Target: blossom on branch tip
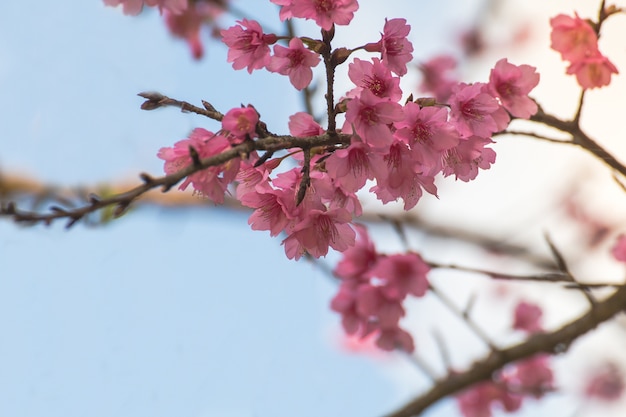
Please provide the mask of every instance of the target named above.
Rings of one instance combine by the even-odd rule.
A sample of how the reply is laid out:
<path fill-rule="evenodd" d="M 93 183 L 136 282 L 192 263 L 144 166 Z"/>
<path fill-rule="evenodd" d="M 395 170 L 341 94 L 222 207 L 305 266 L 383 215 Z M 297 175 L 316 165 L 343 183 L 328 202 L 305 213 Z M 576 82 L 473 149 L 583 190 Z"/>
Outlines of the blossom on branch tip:
<path fill-rule="evenodd" d="M 580 18 L 576 13 L 574 17 L 560 14 L 550 20 L 550 24 L 552 28 L 551 37 L 551 48 L 559 52 L 564 60 L 575 62 L 596 54 L 598 51 L 598 38 L 596 32 L 586 20 Z"/>
<path fill-rule="evenodd" d="M 451 119 L 455 124 L 462 138 L 466 138 L 475 135 L 480 137 L 487 138 L 500 129 L 499 124 L 495 116 L 500 106 L 494 97 L 482 90 L 485 84 L 481 83 L 467 84 L 461 83 L 453 89 L 450 105 L 451 111 Z"/>
<path fill-rule="evenodd" d="M 321 135 L 325 133 L 325 131 L 314 119 L 309 113 L 302 112 L 298 112 L 293 115 L 289 117 L 288 127 L 291 135 L 298 137 L 308 137 Z"/>
<path fill-rule="evenodd" d="M 246 107 L 239 107 L 229 110 L 224 116 L 222 120 L 222 128 L 238 139 L 253 138 L 257 136 L 256 132 L 256 128 L 259 120 L 259 116 L 256 110 L 250 104 Z"/>
<path fill-rule="evenodd" d="M 316 24 L 326 31 L 330 30 L 334 24 L 339 25 L 348 25 L 353 18 L 354 12 L 358 10 L 358 2 L 355 0 L 271 0 L 272 3 L 282 6 L 280 13 L 280 19 L 284 20 L 288 18 L 294 17 L 314 20 Z"/>
<path fill-rule="evenodd" d="M 318 65 L 320 61 L 319 56 L 305 47 L 301 39 L 296 37 L 291 39 L 288 48 L 278 45 L 274 45 L 274 55 L 270 57 L 267 67 L 270 72 L 277 72 L 283 75 L 288 75 L 291 83 L 297 90 L 302 90 L 310 84 L 312 79 L 312 68 Z"/>
<path fill-rule="evenodd" d="M 576 75 L 577 80 L 580 86 L 585 89 L 599 88 L 610 84 L 612 74 L 618 74 L 618 70 L 610 60 L 598 52 L 597 54 L 572 63 L 567 69 L 567 73 Z"/>
<path fill-rule="evenodd" d="M 527 95 L 539 82 L 540 75 L 536 72 L 536 68 L 528 65 L 522 65 L 518 66 L 511 64 L 506 59 L 502 59 L 497 62 L 495 66 L 491 71 L 488 86 L 488 90 L 492 96 L 497 97 L 500 101 L 502 105 L 512 116 L 527 119 L 536 113 L 538 109 L 537 104 Z"/>
<path fill-rule="evenodd" d="M 402 91 L 399 86 L 400 82 L 399 78 L 392 75 L 390 70 L 377 58 L 373 58 L 372 62 L 367 61 L 355 58 L 353 62 L 349 64 L 348 75 L 350 80 L 358 87 L 347 94 L 350 96 L 357 96 L 362 90 L 367 89 L 378 98 L 387 98 L 392 101 L 398 102 L 402 96 Z"/>
<path fill-rule="evenodd" d="M 270 54 L 270 50 L 269 45 L 273 44 L 278 40 L 275 34 L 264 34 L 260 24 L 253 20 L 243 19 L 236 22 L 239 24 L 221 31 L 222 40 L 228 47 L 227 61 L 233 63 L 233 68 L 239 70 L 247 67 L 249 73 L 256 69 L 264 68 L 267 64 Z"/>
<path fill-rule="evenodd" d="M 385 23 L 381 39 L 378 43 L 373 43 L 365 45 L 365 50 L 372 52 L 381 52 L 381 57 L 383 64 L 387 66 L 391 71 L 400 76 L 407 74 L 407 63 L 412 60 L 413 47 L 411 43 L 407 38 L 411 27 L 407 23 L 406 19 L 399 18 L 389 20 L 385 19 Z"/>
<path fill-rule="evenodd" d="M 363 90 L 359 96 L 350 100 L 347 104 L 346 119 L 346 123 L 354 125 L 356 131 L 365 143 L 375 148 L 385 148 L 389 146 L 393 140 L 391 131 L 388 125 L 403 118 L 403 114 L 401 106 L 397 103 L 386 100 L 382 100 L 374 95 L 370 90 Z"/>

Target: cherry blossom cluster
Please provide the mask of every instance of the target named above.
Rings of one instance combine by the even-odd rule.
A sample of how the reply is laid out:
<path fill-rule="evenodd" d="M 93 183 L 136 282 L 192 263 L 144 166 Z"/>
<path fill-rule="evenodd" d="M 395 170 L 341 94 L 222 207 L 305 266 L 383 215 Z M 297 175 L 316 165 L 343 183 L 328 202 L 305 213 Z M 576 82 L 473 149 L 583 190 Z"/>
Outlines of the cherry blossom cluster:
<path fill-rule="evenodd" d="M 598 44 L 598 35 L 590 22 L 580 18 L 577 13 L 573 17 L 561 14 L 549 20 L 552 28 L 551 39 L 551 47 L 561 54 L 562 59 L 570 63 L 567 74 L 575 74 L 579 85 L 586 89 L 603 87 L 610 83 L 612 74 L 618 74 L 618 70 L 612 62 L 599 51 Z"/>
<path fill-rule="evenodd" d="M 364 226 L 356 225 L 359 236 L 354 246 L 344 251 L 342 259 L 334 271 L 334 275 L 342 281 L 338 292 L 331 302 L 331 308 L 342 316 L 342 325 L 347 334 L 365 338 L 375 335 L 377 347 L 389 351 L 398 349 L 411 353 L 414 349 L 413 337 L 399 326 L 399 321 L 405 314 L 403 303 L 407 296 L 412 295 L 418 297 L 425 295 L 429 286 L 427 275 L 430 269 L 418 254 L 412 252 L 403 254 L 386 255 L 378 253 Z"/>
<path fill-rule="evenodd" d="M 525 398 L 533 397 L 538 399 L 555 388 L 553 374 L 549 361 L 549 355 L 539 354 L 527 359 L 514 363 L 497 372 L 490 380 L 478 383 L 458 395 L 457 399 L 460 410 L 464 417 L 491 417 L 493 408 L 499 408 L 507 412 L 515 412 L 520 408 Z M 541 324 L 542 309 L 533 303 L 522 301 L 515 307 L 513 329 L 531 334 L 543 331 Z"/>

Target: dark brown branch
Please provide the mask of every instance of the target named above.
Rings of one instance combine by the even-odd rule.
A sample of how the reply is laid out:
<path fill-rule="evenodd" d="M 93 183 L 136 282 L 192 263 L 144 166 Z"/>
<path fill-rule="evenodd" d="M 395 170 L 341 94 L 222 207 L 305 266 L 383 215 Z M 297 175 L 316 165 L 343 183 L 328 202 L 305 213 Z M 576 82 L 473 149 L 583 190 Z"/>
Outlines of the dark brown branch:
<path fill-rule="evenodd" d="M 399 409 L 387 415 L 387 417 L 403 417 L 418 416 L 431 405 L 446 397 L 457 393 L 469 387 L 478 382 L 489 379 L 494 372 L 508 364 L 543 352 L 551 354 L 557 354 L 565 352 L 574 340 L 592 330 L 602 323 L 614 317 L 626 308 L 626 286 L 620 286 L 611 296 L 595 305 L 585 314 L 553 332 L 534 335 L 524 342 L 506 349 L 492 352 L 484 359 L 474 363 L 469 369 L 463 372 L 449 374 L 433 386 L 430 390 L 414 399 Z"/>
<path fill-rule="evenodd" d="M 204 109 L 193 105 L 187 102 L 174 99 L 163 95 L 157 92 L 144 92 L 137 94 L 147 100 L 141 105 L 141 109 L 146 110 L 154 110 L 161 107 L 172 106 L 180 108 L 182 112 L 190 112 L 205 116 L 214 120 L 221 121 L 224 115 L 215 109 L 207 102 L 203 101 Z"/>
<path fill-rule="evenodd" d="M 152 189 L 161 187 L 164 192 L 168 191 L 174 186 L 188 176 L 203 169 L 220 165 L 243 155 L 248 155 L 254 151 L 267 151 L 272 152 L 292 148 L 298 148 L 309 149 L 313 147 L 327 147 L 339 145 L 347 145 L 351 139 L 349 135 L 336 135 L 324 135 L 302 138 L 298 138 L 290 136 L 270 136 L 254 141 L 246 141 L 234 147 L 215 156 L 195 161 L 192 165 L 173 174 L 155 178 L 143 173 L 141 177 L 144 183 L 125 192 L 102 199 L 93 199 L 86 205 L 76 208 L 56 208 L 47 213 L 42 213 L 19 210 L 13 203 L 5 204 L 0 207 L 0 216 L 10 217 L 19 222 L 32 223 L 42 223 L 49 224 L 56 219 L 68 219 L 68 228 L 87 215 L 109 206 L 118 206 L 117 213 L 121 214 L 137 198 Z"/>

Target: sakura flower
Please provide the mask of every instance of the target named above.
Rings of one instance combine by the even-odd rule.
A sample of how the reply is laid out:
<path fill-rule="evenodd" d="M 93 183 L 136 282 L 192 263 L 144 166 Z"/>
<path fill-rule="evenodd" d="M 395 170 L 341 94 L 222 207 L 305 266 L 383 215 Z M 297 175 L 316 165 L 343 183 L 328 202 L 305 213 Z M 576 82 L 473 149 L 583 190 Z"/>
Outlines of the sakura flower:
<path fill-rule="evenodd" d="M 444 176 L 448 176 L 454 174 L 456 178 L 466 182 L 475 179 L 478 174 L 478 169 L 489 169 L 491 165 L 495 162 L 496 154 L 491 148 L 485 146 L 494 142 L 490 139 L 487 139 L 476 136 L 472 136 L 462 141 L 455 147 L 445 152 L 444 157 Z"/>
<path fill-rule="evenodd" d="M 166 9 L 163 14 L 166 25 L 173 36 L 183 39 L 187 42 L 194 58 L 197 60 L 202 58 L 204 51 L 200 35 L 201 27 L 208 21 L 214 21 L 225 9 L 212 3 L 202 2 L 197 2 L 190 5 L 187 9 L 180 13 L 175 13 Z"/>
<path fill-rule="evenodd" d="M 477 384 L 464 391 L 456 397 L 461 412 L 464 417 L 492 417 L 492 407 L 499 406 L 508 412 L 512 412 L 516 411 L 521 407 L 522 399 L 520 395 L 510 393 L 502 384 L 498 384 L 491 381 L 486 381 Z"/>
<path fill-rule="evenodd" d="M 242 196 L 241 203 L 245 206 L 257 209 L 250 215 L 248 222 L 253 230 L 269 230 L 271 236 L 276 236 L 284 230 L 294 218 L 293 214 L 295 210 L 294 197 L 294 193 L 284 190 L 276 190 L 268 188 L 260 190 L 258 189 Z"/>
<path fill-rule="evenodd" d="M 587 21 L 582 19 L 576 14 L 572 17 L 562 14 L 560 14 L 550 20 L 550 24 L 552 28 L 551 37 L 551 48 L 561 53 L 562 59 L 574 62 L 579 61 L 597 53 L 598 51 L 598 38 L 596 32 Z"/>
<path fill-rule="evenodd" d="M 615 259 L 622 262 L 626 262 L 626 235 L 622 234 L 617 237 L 616 242 L 612 249 L 612 254 Z"/>
<path fill-rule="evenodd" d="M 354 245 L 355 241 L 355 232 L 348 224 L 353 218 L 347 210 L 340 208 L 336 208 L 325 211 L 316 209 L 309 210 L 301 221 L 293 227 L 289 236 L 282 241 L 288 258 L 297 260 L 307 252 L 313 257 L 318 258 L 327 254 L 329 247 L 341 252 Z"/>
<path fill-rule="evenodd" d="M 415 206 L 423 194 L 422 188 L 433 195 L 437 195 L 437 189 L 434 183 L 434 176 L 427 173 L 422 173 L 421 164 L 414 159 L 414 155 L 405 143 L 398 140 L 394 141 L 385 155 L 374 154 L 372 166 L 375 172 L 377 184 L 369 190 L 376 193 L 378 199 L 385 203 L 402 198 L 404 202 L 404 209 L 409 210 Z"/>
<path fill-rule="evenodd" d="M 291 135 L 298 137 L 307 137 L 320 135 L 324 134 L 325 130 L 317 123 L 309 113 L 302 112 L 298 112 L 291 116 L 290 116 L 288 125 Z"/>
<path fill-rule="evenodd" d="M 115 7 L 122 4 L 123 8 L 123 13 L 127 15 L 138 15 L 142 11 L 144 4 L 151 7 L 158 6 L 160 11 L 166 10 L 175 14 L 181 14 L 187 7 L 188 0 L 104 0 L 105 5 Z"/>
<path fill-rule="evenodd" d="M 360 285 L 357 290 L 356 305 L 357 312 L 364 317 L 374 318 L 377 327 L 384 329 L 389 329 L 396 328 L 400 320 L 405 314 L 404 308 L 399 300 L 388 297 L 385 293 L 383 287 L 368 285 Z"/>
<path fill-rule="evenodd" d="M 502 105 L 510 114 L 516 117 L 527 119 L 538 111 L 537 105 L 532 99 L 528 97 L 528 93 L 539 83 L 539 75 L 536 71 L 536 68 L 526 65 L 516 66 L 510 63 L 505 59 L 501 59 L 496 63 L 495 67 L 491 70 L 488 91 L 495 97 L 499 98 Z"/>
<path fill-rule="evenodd" d="M 493 115 L 501 108 L 494 97 L 484 92 L 482 83 L 476 83 L 469 85 L 461 82 L 453 91 L 450 104 L 451 112 L 451 119 L 456 125 L 457 129 L 464 139 L 472 135 L 487 138 L 499 130 L 499 125 Z"/>
<path fill-rule="evenodd" d="M 356 334 L 363 323 L 364 325 L 364 320 L 358 312 L 356 308 L 357 304 L 357 300 L 356 287 L 342 283 L 337 294 L 333 298 L 331 301 L 331 309 L 342 316 L 342 326 L 348 335 Z"/>
<path fill-rule="evenodd" d="M 594 370 L 594 372 L 586 385 L 585 390 L 585 395 L 590 398 L 610 402 L 618 400 L 623 395 L 625 388 L 625 382 L 623 373 L 616 364 L 609 362 Z"/>
<path fill-rule="evenodd" d="M 356 58 L 349 66 L 348 75 L 357 88 L 351 92 L 353 96 L 357 94 L 364 89 L 368 89 L 376 96 L 380 98 L 387 98 L 392 101 L 400 101 L 402 92 L 399 86 L 400 79 L 393 76 L 388 68 L 377 58 L 373 58 L 372 62 L 367 61 Z"/>
<path fill-rule="evenodd" d="M 409 145 L 412 151 L 419 157 L 426 172 L 434 173 L 442 170 L 442 159 L 444 152 L 459 144 L 459 136 L 452 124 L 448 122 L 448 113 L 446 109 L 437 107 L 421 107 L 415 103 L 409 101 L 404 108 L 405 119 L 395 123 L 396 131 L 395 136 Z"/>
<path fill-rule="evenodd" d="M 546 393 L 554 389 L 554 377 L 549 362 L 549 356 L 544 354 L 538 354 L 528 359 L 515 363 L 513 370 L 506 378 L 511 390 L 521 393 L 534 396 L 536 398 L 540 398 Z"/>
<path fill-rule="evenodd" d="M 456 60 L 451 55 L 441 55 L 433 58 L 426 62 L 417 66 L 422 73 L 422 81 L 419 87 L 420 91 L 434 94 L 438 103 L 445 103 L 451 95 L 453 86 L 457 84 L 457 80 L 449 75 L 450 71 L 456 68 L 457 64 Z"/>
<path fill-rule="evenodd" d="M 312 79 L 312 72 L 311 68 L 317 66 L 320 61 L 319 56 L 315 53 L 306 48 L 300 38 L 292 38 L 289 43 L 289 49 L 279 45 L 274 45 L 274 55 L 269 59 L 268 70 L 272 72 L 277 72 L 283 75 L 288 75 L 291 83 L 296 89 L 301 90 L 308 86 Z"/>
<path fill-rule="evenodd" d="M 395 328 L 382 329 L 377 337 L 376 344 L 380 349 L 387 351 L 398 349 L 411 354 L 415 349 L 413 338 L 408 332 L 398 327 L 393 327 Z"/>
<path fill-rule="evenodd" d="M 218 154 L 230 148 L 230 143 L 225 137 L 220 136 L 201 128 L 195 128 L 189 138 L 175 143 L 173 147 L 164 147 L 159 150 L 158 157 L 164 160 L 164 169 L 167 174 L 171 174 L 191 165 L 193 161 L 190 155 L 190 147 L 194 149 L 199 158 L 207 158 Z M 184 190 L 191 184 L 195 191 L 215 202 L 220 204 L 224 202 L 224 197 L 228 184 L 234 180 L 239 169 L 239 160 L 232 160 L 222 165 L 209 167 L 188 176 L 178 188 Z"/>
<path fill-rule="evenodd" d="M 238 139 L 243 139 L 247 137 L 251 138 L 256 137 L 256 127 L 260 117 L 254 107 L 250 106 L 234 108 L 228 111 L 224 116 L 222 120 L 222 128 Z"/>
<path fill-rule="evenodd" d="M 417 253 L 408 253 L 404 254 L 392 255 L 379 258 L 376 264 L 368 273 L 369 276 L 379 278 L 383 280 L 385 284 L 381 288 L 382 293 L 391 300 L 402 300 L 409 294 L 419 297 L 424 296 L 429 286 L 427 274 L 430 270 L 430 268 Z"/>
<path fill-rule="evenodd" d="M 270 51 L 269 45 L 275 43 L 277 39 L 276 35 L 272 34 L 264 34 L 260 24 L 254 20 L 242 19 L 241 21 L 237 21 L 238 25 L 221 31 L 222 39 L 225 44 L 229 47 L 228 51 L 227 60 L 233 63 L 233 68 L 237 70 L 242 69 L 247 67 L 249 73 L 256 69 L 260 69 L 265 67 L 269 59 Z"/>
<path fill-rule="evenodd" d="M 362 279 L 367 271 L 374 266 L 377 260 L 377 253 L 373 242 L 369 237 L 366 227 L 357 223 L 354 227 L 358 235 L 355 245 L 349 248 L 342 253 L 342 258 L 333 271 L 334 275 L 344 280 L 357 280 Z"/>
<path fill-rule="evenodd" d="M 381 40 L 378 43 L 368 44 L 364 48 L 370 52 L 381 52 L 382 62 L 393 72 L 400 76 L 407 74 L 407 63 L 412 60 L 413 47 L 411 43 L 407 38 L 410 31 L 410 25 L 408 25 L 406 19 L 399 18 L 389 20 L 385 19 L 385 23 Z"/>
<path fill-rule="evenodd" d="M 293 16 L 292 9 L 293 5 L 292 7 L 293 0 L 270 0 L 272 4 L 273 3 L 277 5 L 281 6 L 280 12 L 279 13 L 279 17 L 281 21 L 292 18 Z"/>
<path fill-rule="evenodd" d="M 290 4 L 284 0 L 271 1 L 284 7 L 288 7 L 286 12 L 281 11 L 281 21 L 290 16 L 314 20 L 316 24 L 326 31 L 331 30 L 333 24 L 340 25 L 348 25 L 353 18 L 355 12 L 358 8 L 358 2 L 355 0 L 291 0 Z"/>
<path fill-rule="evenodd" d="M 401 106 L 397 103 L 379 99 L 369 90 L 363 90 L 358 98 L 351 99 L 347 104 L 346 119 L 346 124 L 353 124 L 356 131 L 361 137 L 364 142 L 373 147 L 382 148 L 389 146 L 392 140 L 392 136 L 388 124 L 402 119 L 403 115 Z"/>
<path fill-rule="evenodd" d="M 513 328 L 517 330 L 521 330 L 530 333 L 536 333 L 542 331 L 541 323 L 540 323 L 543 313 L 540 307 L 534 304 L 523 301 L 516 306 L 515 310 Z"/>
<path fill-rule="evenodd" d="M 599 88 L 607 85 L 610 83 L 612 74 L 618 74 L 618 70 L 612 62 L 602 54 L 598 53 L 594 55 L 572 63 L 567 70 L 567 74 L 575 74 L 579 85 L 585 89 Z"/>
<path fill-rule="evenodd" d="M 372 179 L 374 176 L 371 166 L 370 155 L 371 157 L 370 148 L 365 144 L 356 140 L 351 143 L 349 147 L 344 149 L 339 149 L 334 152 L 326 159 L 325 164 L 327 171 L 337 184 L 348 191 L 355 192 L 362 188 L 368 179 Z"/>

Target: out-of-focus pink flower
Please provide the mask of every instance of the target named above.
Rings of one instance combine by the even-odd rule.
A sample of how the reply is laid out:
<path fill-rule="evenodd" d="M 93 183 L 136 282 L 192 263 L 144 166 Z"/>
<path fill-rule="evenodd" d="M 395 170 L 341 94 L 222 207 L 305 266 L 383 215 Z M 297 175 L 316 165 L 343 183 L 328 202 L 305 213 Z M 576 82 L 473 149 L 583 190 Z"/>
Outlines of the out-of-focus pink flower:
<path fill-rule="evenodd" d="M 585 387 L 585 395 L 590 398 L 608 402 L 616 401 L 623 395 L 625 388 L 624 374 L 614 363 L 610 362 L 595 370 Z"/>
<path fill-rule="evenodd" d="M 451 94 L 453 86 L 457 84 L 457 79 L 450 76 L 450 72 L 457 67 L 457 62 L 455 58 L 449 55 L 439 55 L 420 65 L 418 67 L 422 74 L 422 81 L 419 87 L 420 91 L 434 94 L 436 99 L 440 103 L 446 103 Z"/>
<path fill-rule="evenodd" d="M 523 400 L 522 396 L 510 393 L 502 384 L 497 384 L 491 381 L 486 381 L 474 385 L 457 396 L 457 399 L 460 410 L 464 417 L 491 417 L 493 405 L 498 405 L 508 412 L 513 412 L 518 410 L 521 406 Z"/>
<path fill-rule="evenodd" d="M 191 50 L 193 58 L 197 60 L 202 58 L 204 50 L 200 36 L 202 27 L 205 23 L 214 21 L 218 16 L 224 12 L 224 9 L 212 3 L 204 2 L 198 2 L 191 5 L 181 13 L 174 13 L 166 9 L 163 14 L 166 25 L 173 36 L 184 39 L 188 44 Z"/>
<path fill-rule="evenodd" d="M 387 298 L 394 300 L 400 300 L 405 298 L 409 294 L 419 297 L 424 296 L 429 286 L 427 275 L 430 270 L 430 268 L 417 253 L 408 253 L 404 254 L 392 255 L 379 258 L 377 263 L 368 273 L 369 277 L 382 279 L 385 283 L 380 289 Z"/>
<path fill-rule="evenodd" d="M 222 40 L 229 48 L 227 57 L 227 61 L 233 63 L 233 68 L 239 70 L 247 67 L 249 73 L 256 69 L 264 68 L 267 64 L 270 54 L 270 50 L 269 45 L 273 44 L 278 40 L 275 34 L 264 34 L 260 24 L 254 20 L 242 19 L 241 21 L 237 21 L 238 25 L 221 31 Z"/>
<path fill-rule="evenodd" d="M 369 237 L 366 227 L 357 223 L 354 227 L 358 235 L 355 245 L 349 248 L 343 252 L 341 261 L 337 265 L 333 271 L 334 275 L 344 280 L 358 280 L 362 279 L 367 271 L 374 266 L 378 258 L 373 241 Z"/>
<path fill-rule="evenodd" d="M 386 100 L 382 100 L 374 95 L 370 90 L 363 90 L 358 98 L 351 99 L 347 104 L 346 119 L 346 124 L 353 124 L 356 131 L 365 143 L 376 148 L 385 148 L 389 146 L 393 140 L 391 132 L 388 125 L 403 118 L 402 107 L 397 103 Z"/>
<path fill-rule="evenodd" d="M 151 7 L 158 6 L 161 13 L 165 10 L 175 14 L 180 14 L 188 7 L 188 0 L 104 0 L 105 5 L 114 7 L 123 4 L 123 13 L 127 15 L 138 15 L 142 11 L 144 4 Z"/>
<path fill-rule="evenodd" d="M 256 129 L 259 118 L 257 111 L 250 105 L 243 108 L 239 107 L 229 110 L 224 116 L 222 120 L 222 128 L 238 139 L 243 139 L 247 137 L 251 138 L 256 137 Z"/>
<path fill-rule="evenodd" d="M 270 57 L 267 67 L 270 72 L 277 72 L 283 75 L 288 75 L 291 83 L 296 89 L 301 90 L 308 86 L 312 79 L 312 67 L 317 66 L 320 61 L 319 56 L 315 53 L 306 48 L 300 38 L 291 38 L 288 49 L 278 44 L 274 46 L 274 56 Z"/>
<path fill-rule="evenodd" d="M 515 308 L 513 328 L 517 330 L 521 330 L 530 333 L 542 332 L 541 319 L 543 313 L 540 307 L 534 304 L 522 301 Z"/>
<path fill-rule="evenodd" d="M 507 383 L 511 390 L 515 392 L 540 398 L 547 393 L 554 389 L 554 379 L 552 370 L 549 361 L 549 356 L 545 354 L 538 354 L 528 359 L 515 363 L 511 372 L 507 376 Z"/>
<path fill-rule="evenodd" d="M 506 59 L 502 59 L 497 62 L 495 66 L 491 71 L 488 86 L 489 92 L 494 96 L 500 99 L 502 106 L 513 116 L 526 119 L 537 112 L 537 105 L 528 95 L 531 90 L 538 84 L 540 78 L 534 67 L 526 65 L 517 66 L 509 63 Z"/>
<path fill-rule="evenodd" d="M 617 238 L 614 246 L 612 249 L 612 254 L 615 259 L 622 262 L 626 262 L 626 234 L 620 234 Z"/>
<path fill-rule="evenodd" d="M 381 330 L 376 341 L 376 345 L 381 349 L 387 351 L 398 349 L 411 354 L 415 349 L 413 338 L 408 332 L 398 327 Z"/>
<path fill-rule="evenodd" d="M 308 137 L 320 135 L 324 134 L 325 130 L 314 120 L 313 116 L 308 113 L 303 112 L 299 112 L 289 117 L 288 127 L 291 135 L 298 137 Z"/>
<path fill-rule="evenodd" d="M 574 62 L 568 67 L 567 72 L 569 74 L 575 74 L 579 85 L 585 89 L 599 88 L 610 84 L 612 74 L 618 74 L 618 70 L 612 62 L 606 57 L 599 53 Z"/>
<path fill-rule="evenodd" d="M 291 17 L 295 17 L 314 20 L 318 26 L 328 31 L 332 28 L 333 24 L 340 25 L 348 25 L 354 16 L 354 12 L 359 9 L 357 0 L 272 0 L 273 3 L 283 6 L 280 13 L 281 20 Z"/>
<path fill-rule="evenodd" d="M 398 18 L 389 20 L 385 19 L 385 23 L 381 40 L 377 43 L 366 44 L 365 49 L 369 52 L 381 52 L 382 61 L 390 70 L 398 75 L 402 76 L 407 73 L 407 63 L 412 60 L 413 47 L 411 43 L 407 38 L 411 27 L 407 23 L 406 19 Z"/>
<path fill-rule="evenodd" d="M 598 38 L 596 33 L 588 22 L 580 18 L 576 13 L 574 17 L 560 14 L 550 20 L 552 29 L 551 36 L 551 47 L 558 52 L 560 52 L 563 59 L 568 61 L 575 62 L 596 54 L 598 51 Z"/>
<path fill-rule="evenodd" d="M 399 84 L 401 79 L 393 76 L 388 68 L 377 58 L 373 58 L 372 62 L 355 58 L 353 62 L 349 65 L 348 75 L 357 88 L 351 91 L 349 95 L 352 96 L 358 95 L 363 89 L 367 89 L 380 98 L 387 98 L 392 101 L 400 101 L 402 94 Z"/>

